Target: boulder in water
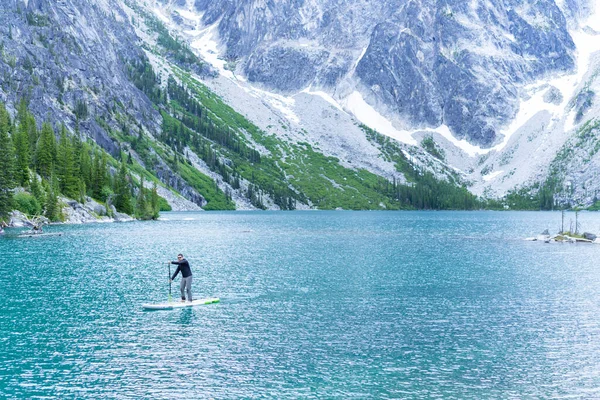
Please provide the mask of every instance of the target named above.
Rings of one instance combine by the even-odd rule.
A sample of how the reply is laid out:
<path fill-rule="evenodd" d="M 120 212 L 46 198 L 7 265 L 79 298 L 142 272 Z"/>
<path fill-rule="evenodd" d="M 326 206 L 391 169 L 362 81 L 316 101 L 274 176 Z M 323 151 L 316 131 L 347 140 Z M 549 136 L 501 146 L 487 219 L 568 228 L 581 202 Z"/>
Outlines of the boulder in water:
<path fill-rule="evenodd" d="M 583 235 L 584 238 L 588 240 L 595 241 L 597 239 L 597 235 L 596 235 L 592 233 L 585 232 Z"/>
<path fill-rule="evenodd" d="M 130 216 L 126 214 L 117 212 L 116 211 L 113 215 L 114 217 L 114 221 L 117 222 L 127 222 L 134 221 L 134 219 Z"/>

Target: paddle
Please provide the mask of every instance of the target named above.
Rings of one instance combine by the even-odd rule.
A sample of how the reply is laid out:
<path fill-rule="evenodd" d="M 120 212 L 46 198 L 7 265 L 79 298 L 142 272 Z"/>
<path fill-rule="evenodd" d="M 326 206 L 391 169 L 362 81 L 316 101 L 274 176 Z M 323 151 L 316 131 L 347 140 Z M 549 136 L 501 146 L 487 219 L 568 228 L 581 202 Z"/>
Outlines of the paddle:
<path fill-rule="evenodd" d="M 172 301 L 171 288 L 172 284 L 171 277 L 170 261 L 168 264 L 168 273 L 169 289 L 168 302 L 170 302 Z"/>

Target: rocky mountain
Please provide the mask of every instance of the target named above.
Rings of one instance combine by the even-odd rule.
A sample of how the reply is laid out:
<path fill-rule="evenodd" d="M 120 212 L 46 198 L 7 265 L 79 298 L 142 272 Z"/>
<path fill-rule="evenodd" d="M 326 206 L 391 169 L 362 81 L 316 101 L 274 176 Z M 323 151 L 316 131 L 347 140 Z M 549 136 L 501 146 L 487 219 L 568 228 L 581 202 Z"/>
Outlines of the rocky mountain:
<path fill-rule="evenodd" d="M 17 102 L 24 97 L 37 118 L 66 126 L 92 139 L 116 158 L 129 154 L 133 174 L 148 174 L 162 182 L 161 193 L 179 208 L 229 209 L 234 208 L 468 208 L 478 206 L 462 187 L 465 183 L 473 193 L 499 199 L 507 194 L 534 197 L 551 187 L 557 202 L 591 205 L 600 186 L 597 180 L 596 122 L 600 109 L 595 103 L 600 42 L 597 1 L 445 1 L 287 0 L 278 2 L 229 0 L 9 0 L 1 13 L 0 99 L 14 116 Z M 578 146 L 577 156 L 561 162 L 570 146 Z"/>
<path fill-rule="evenodd" d="M 497 197 L 519 189 L 535 190 L 548 178 L 554 158 L 586 122 L 597 117 L 599 108 L 595 102 L 598 71 L 597 53 L 600 49 L 599 2 L 567 0 L 519 1 L 418 1 L 406 0 L 373 2 L 361 0 L 250 1 L 154 0 L 143 2 L 172 29 L 186 39 L 199 54 L 232 82 L 215 85 L 214 90 L 229 97 L 233 106 L 246 103 L 245 94 L 232 87 L 240 86 L 276 108 L 285 109 L 282 116 L 300 129 L 312 125 L 311 115 L 305 112 L 307 94 L 323 99 L 343 113 L 382 133 L 408 145 L 416 145 L 430 136 L 444 152 L 446 163 L 462 172 L 474 193 Z M 590 172 L 578 177 L 572 170 L 565 179 L 573 187 L 586 188 L 572 193 L 587 193 L 570 200 L 589 205 L 593 200 L 591 186 L 600 189 Z M 346 132 L 332 128 L 336 136 L 346 138 Z M 563 188 L 556 188 L 563 193 L 556 198 L 566 199 Z M 579 163 L 568 161 L 576 170 Z"/>
<path fill-rule="evenodd" d="M 135 87 L 122 68 L 123 64 L 139 62 L 144 53 L 136 44 L 138 40 L 121 11 L 110 2 L 85 1 L 15 1 L 4 1 L 0 18 L 0 35 L 2 39 L 2 61 L 0 65 L 2 80 L 1 101 L 14 109 L 20 98 L 25 97 L 29 100 L 31 112 L 43 118 L 49 116 L 65 122 L 73 129 L 78 118 L 82 129 L 89 133 L 92 138 L 112 153 L 116 152 L 116 145 L 92 116 L 96 116 L 112 123 L 114 106 L 125 110 L 122 99 L 127 99 L 127 111 L 134 118 L 156 129 L 159 117 L 156 112 L 148 113 L 150 102 Z M 75 112 L 80 105 L 79 115 Z"/>
<path fill-rule="evenodd" d="M 289 99 L 264 92 L 270 101 L 260 100 L 260 89 L 235 85 L 221 73 L 224 69 L 211 63 L 210 54 L 202 51 L 195 52 L 151 4 L 118 0 L 57 1 L 41 0 L 13 0 L 6 3 L 1 16 L 0 101 L 5 104 L 12 118 L 17 117 L 17 106 L 23 99 L 39 123 L 48 121 L 58 133 L 62 124 L 75 134 L 101 147 L 114 158 L 107 163 L 116 166 L 121 159 L 126 159 L 129 172 L 138 179 L 144 177 L 147 183 L 160 182 L 159 193 L 176 209 L 250 209 L 341 208 L 360 209 L 477 207 L 476 199 L 462 187 L 463 181 L 459 174 L 422 149 L 392 142 L 358 122 L 329 102 L 326 96 L 315 102 L 311 93 L 301 102 L 305 113 L 321 115 L 302 128 L 294 125 L 295 115 L 288 113 Z M 246 93 L 246 102 L 233 101 L 230 94 Z M 345 137 L 332 133 L 341 129 L 348 132 Z"/>
<path fill-rule="evenodd" d="M 412 128 L 448 126 L 455 137 L 489 148 L 499 139 L 501 127 L 516 115 L 519 105 L 517 99 L 519 87 L 549 73 L 569 71 L 574 68 L 574 42 L 569 34 L 567 17 L 554 1 L 412 1 L 317 0 L 273 2 L 257 1 L 194 1 L 171 1 L 171 13 L 177 13 L 180 6 L 198 16 L 203 26 L 215 24 L 223 49 L 222 58 L 236 64 L 236 71 L 246 76 L 249 81 L 288 95 L 310 87 L 326 91 L 339 101 L 356 89 L 373 104 L 381 104 L 387 115 Z M 575 1 L 561 4 L 574 21 L 581 11 Z M 186 26 L 186 13 L 172 18 Z"/>
<path fill-rule="evenodd" d="M 15 115 L 15 109 L 21 98 L 26 99 L 33 114 L 41 121 L 48 120 L 57 126 L 64 122 L 72 131 L 79 130 L 115 157 L 128 148 L 111 133 L 116 130 L 129 129 L 153 135 L 161 130 L 162 118 L 150 99 L 136 87 L 132 72 L 146 60 L 146 54 L 139 45 L 139 40 L 120 2 L 112 1 L 78 1 L 13 0 L 4 1 L 0 18 L 1 55 L 0 66 L 0 99 Z M 206 202 L 201 194 L 182 179 L 164 161 L 155 169 L 160 178 L 198 206 L 203 206 Z M 161 190 L 162 195 L 169 196 L 169 191 Z M 186 207 L 195 207 L 190 203 Z"/>

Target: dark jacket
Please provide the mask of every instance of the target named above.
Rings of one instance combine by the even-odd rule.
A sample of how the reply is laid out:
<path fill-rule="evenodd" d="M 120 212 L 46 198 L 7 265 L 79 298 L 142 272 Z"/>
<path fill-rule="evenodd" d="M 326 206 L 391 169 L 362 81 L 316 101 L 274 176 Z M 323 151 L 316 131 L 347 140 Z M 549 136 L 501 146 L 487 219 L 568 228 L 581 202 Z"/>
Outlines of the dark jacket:
<path fill-rule="evenodd" d="M 173 261 L 170 263 L 177 265 L 179 265 L 178 266 L 171 278 L 173 281 L 180 271 L 181 271 L 183 279 L 192 276 L 192 274 L 190 266 L 187 260 L 185 259 L 180 260 L 182 261 Z"/>

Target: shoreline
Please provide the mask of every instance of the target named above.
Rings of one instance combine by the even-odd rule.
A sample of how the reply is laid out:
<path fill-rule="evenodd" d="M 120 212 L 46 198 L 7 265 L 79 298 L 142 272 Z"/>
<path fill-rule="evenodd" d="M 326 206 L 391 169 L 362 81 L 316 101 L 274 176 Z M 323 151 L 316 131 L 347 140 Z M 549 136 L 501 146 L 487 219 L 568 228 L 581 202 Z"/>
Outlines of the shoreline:
<path fill-rule="evenodd" d="M 129 222 L 137 220 L 129 215 L 117 212 L 114 206 L 107 207 L 88 197 L 83 204 L 74 200 L 62 197 L 58 199 L 61 204 L 61 221 L 49 221 L 44 217 L 44 225 L 70 225 L 100 223 Z M 9 213 L 9 219 L 6 228 L 21 228 L 32 227 L 31 218 L 24 213 L 18 210 L 14 210 Z"/>

